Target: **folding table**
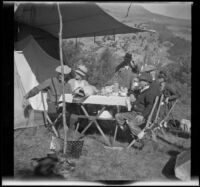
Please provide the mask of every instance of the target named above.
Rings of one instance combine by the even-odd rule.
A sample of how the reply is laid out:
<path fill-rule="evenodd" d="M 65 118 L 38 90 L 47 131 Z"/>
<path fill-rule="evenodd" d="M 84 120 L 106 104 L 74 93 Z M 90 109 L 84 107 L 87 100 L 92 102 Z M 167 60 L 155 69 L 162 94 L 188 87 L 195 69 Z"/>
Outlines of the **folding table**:
<path fill-rule="evenodd" d="M 97 120 L 115 120 L 114 116 L 111 118 L 104 118 L 100 117 L 103 112 L 105 111 L 107 106 L 117 106 L 117 112 L 120 112 L 121 106 L 127 107 L 126 106 L 126 97 L 116 96 L 108 96 L 96 95 L 92 95 L 88 97 L 83 101 L 79 103 L 75 102 L 75 103 L 79 105 L 83 112 L 83 115 L 78 115 L 78 118 L 85 118 L 89 120 L 90 121 L 89 123 L 84 129 L 81 133 L 82 136 L 92 124 L 95 124 L 97 128 L 109 146 L 111 146 L 111 144 L 110 142 L 105 135 L 99 124 Z M 86 105 L 96 105 L 100 106 L 100 111 L 95 115 L 89 115 Z M 65 102 L 68 103 L 74 103 L 72 94 L 65 94 Z M 118 128 L 118 125 L 116 125 L 114 136 L 114 141 L 115 141 Z M 60 99 L 59 101 L 62 101 L 62 95 Z M 59 106 L 60 106 L 63 104 L 61 103 Z"/>

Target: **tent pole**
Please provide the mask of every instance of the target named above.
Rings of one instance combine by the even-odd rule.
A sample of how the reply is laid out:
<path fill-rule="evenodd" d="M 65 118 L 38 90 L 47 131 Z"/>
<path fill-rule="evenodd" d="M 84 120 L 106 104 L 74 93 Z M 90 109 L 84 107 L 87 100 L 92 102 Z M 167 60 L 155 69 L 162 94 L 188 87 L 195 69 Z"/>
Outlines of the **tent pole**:
<path fill-rule="evenodd" d="M 66 124 L 66 112 L 65 101 L 65 97 L 64 80 L 64 67 L 63 63 L 62 46 L 62 31 L 63 27 L 62 20 L 62 16 L 60 10 L 59 3 L 57 3 L 58 12 L 59 16 L 60 25 L 59 38 L 59 45 L 60 59 L 61 65 L 62 81 L 62 94 L 63 98 L 62 96 L 63 108 L 62 112 L 63 118 L 64 134 L 64 145 L 63 152 L 65 155 L 66 151 L 67 139 L 67 134 L 68 128 Z"/>
<path fill-rule="evenodd" d="M 115 42 L 115 28 L 113 31 L 114 39 Z"/>

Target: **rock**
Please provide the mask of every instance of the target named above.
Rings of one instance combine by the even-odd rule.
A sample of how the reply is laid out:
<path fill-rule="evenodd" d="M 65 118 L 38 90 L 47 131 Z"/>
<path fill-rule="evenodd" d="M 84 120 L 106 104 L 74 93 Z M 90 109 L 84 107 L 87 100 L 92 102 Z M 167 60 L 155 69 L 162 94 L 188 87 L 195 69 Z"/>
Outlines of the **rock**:
<path fill-rule="evenodd" d="M 189 181 L 191 178 L 191 151 L 189 148 L 188 150 L 181 152 L 177 157 L 175 167 L 175 173 L 176 177 L 183 181 Z"/>

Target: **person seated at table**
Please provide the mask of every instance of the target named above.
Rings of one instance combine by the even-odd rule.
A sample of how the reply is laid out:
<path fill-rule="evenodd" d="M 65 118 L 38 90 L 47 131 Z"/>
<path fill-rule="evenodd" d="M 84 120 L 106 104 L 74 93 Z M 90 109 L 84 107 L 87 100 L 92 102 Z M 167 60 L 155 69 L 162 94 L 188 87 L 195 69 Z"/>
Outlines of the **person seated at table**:
<path fill-rule="evenodd" d="M 150 113 L 154 103 L 156 96 L 158 96 L 161 94 L 160 93 L 157 89 L 153 89 L 151 88 L 152 78 L 150 75 L 150 74 L 143 72 L 139 77 L 140 93 L 138 96 L 138 97 L 135 102 L 134 102 L 130 112 L 121 113 L 117 113 L 115 116 L 116 119 L 121 128 L 123 129 L 124 125 L 128 125 L 133 135 L 139 133 L 141 129 L 140 128 L 139 126 L 144 123 L 147 119 Z"/>
<path fill-rule="evenodd" d="M 82 93 L 83 97 L 86 91 L 86 95 L 89 89 L 92 89 L 94 93 L 97 93 L 98 91 L 95 86 L 90 85 L 86 79 L 88 71 L 87 67 L 83 65 L 79 65 L 74 71 L 75 77 L 73 79 L 69 80 L 69 84 L 71 85 L 72 92 L 76 94 L 76 93 L 81 95 Z"/>
<path fill-rule="evenodd" d="M 27 100 L 32 97 L 36 95 L 41 91 L 43 91 L 47 92 L 47 99 L 48 111 L 49 117 L 53 120 L 57 114 L 58 104 L 59 99 L 62 94 L 62 81 L 61 66 L 59 66 L 54 70 L 57 72 L 57 76 L 53 77 L 50 78 L 41 83 L 37 86 L 31 89 L 24 97 L 24 99 L 23 104 L 25 105 L 28 103 Z M 66 65 L 64 65 L 64 85 L 65 93 L 72 93 L 71 86 L 70 87 L 69 80 L 74 77 L 73 76 L 71 72 L 71 68 Z"/>
<path fill-rule="evenodd" d="M 52 122 L 53 121 L 58 117 L 58 105 L 59 99 L 63 92 L 62 81 L 61 66 L 59 66 L 54 70 L 57 72 L 57 76 L 53 77 L 50 78 L 41 83 L 37 86 L 33 88 L 24 96 L 23 104 L 25 107 L 28 103 L 28 99 L 36 95 L 41 91 L 43 91 L 47 92 L 47 97 L 46 101 L 47 101 L 48 108 L 47 112 Z M 64 89 L 65 93 L 72 93 L 71 87 L 69 83 L 68 82 L 73 76 L 71 69 L 71 68 L 66 65 L 64 65 Z M 54 150 L 56 150 L 55 146 L 52 147 L 54 140 L 54 136 L 52 136 L 52 140 L 50 144 L 50 154 L 54 153 Z M 61 123 L 57 123 L 55 127 L 59 135 L 59 130 L 61 126 Z"/>
<path fill-rule="evenodd" d="M 98 91 L 98 89 L 94 86 L 89 84 L 87 80 L 86 79 L 88 71 L 87 67 L 83 65 L 79 65 L 74 71 L 75 77 L 74 79 L 69 80 L 69 83 L 71 87 L 72 92 L 76 97 L 76 94 L 78 99 L 80 96 L 80 99 L 86 97 L 84 96 L 88 96 L 96 94 Z M 74 110 L 75 112 L 77 109 L 77 107 L 71 106 L 70 105 L 71 109 L 70 122 L 69 120 L 70 125 L 69 127 L 70 131 L 74 131 L 75 129 L 75 124 L 78 120 L 78 114 L 74 114 Z"/>

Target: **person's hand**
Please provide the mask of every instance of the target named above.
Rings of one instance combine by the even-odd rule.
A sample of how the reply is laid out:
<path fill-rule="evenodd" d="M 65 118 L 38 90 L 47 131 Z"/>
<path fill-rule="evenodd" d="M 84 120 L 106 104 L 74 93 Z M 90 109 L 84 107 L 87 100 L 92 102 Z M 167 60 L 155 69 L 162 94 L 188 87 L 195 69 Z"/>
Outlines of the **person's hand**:
<path fill-rule="evenodd" d="M 131 102 L 135 102 L 136 100 L 135 96 L 132 94 L 130 96 L 130 100 Z"/>
<path fill-rule="evenodd" d="M 22 106 L 24 108 L 29 104 L 28 99 L 27 101 L 26 97 L 23 97 Z"/>
<path fill-rule="evenodd" d="M 145 118 L 141 115 L 138 115 L 137 114 L 136 119 L 140 124 L 144 119 Z"/>
<path fill-rule="evenodd" d="M 166 103 L 169 103 L 169 98 L 168 96 L 165 100 Z"/>

